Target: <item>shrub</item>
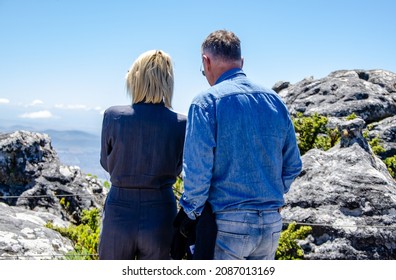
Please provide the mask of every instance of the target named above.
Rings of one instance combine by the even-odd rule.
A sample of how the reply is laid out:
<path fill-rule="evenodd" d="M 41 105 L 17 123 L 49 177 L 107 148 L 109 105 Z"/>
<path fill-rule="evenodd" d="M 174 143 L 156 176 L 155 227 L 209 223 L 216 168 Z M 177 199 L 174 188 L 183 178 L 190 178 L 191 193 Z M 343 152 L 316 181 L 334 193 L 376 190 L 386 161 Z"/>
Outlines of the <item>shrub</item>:
<path fill-rule="evenodd" d="M 371 147 L 374 154 L 378 155 L 385 152 L 385 151 L 384 147 L 380 144 L 380 139 L 378 136 L 369 141 L 368 142 Z"/>
<path fill-rule="evenodd" d="M 386 158 L 384 161 L 386 165 L 391 176 L 396 179 L 396 155 L 395 155 L 392 157 Z"/>
<path fill-rule="evenodd" d="M 304 117 L 302 113 L 298 113 L 296 117 L 293 120 L 293 124 L 296 132 L 298 144 L 300 151 L 301 155 L 305 154 L 308 151 L 313 148 L 319 148 L 317 149 L 327 150 L 334 146 L 338 142 L 340 138 L 339 133 L 337 129 L 329 129 L 327 126 L 328 120 L 325 116 L 321 116 L 316 113 L 311 116 Z"/>
<path fill-rule="evenodd" d="M 177 179 L 174 185 L 173 186 L 173 192 L 175 196 L 177 201 L 179 201 L 181 197 L 184 190 L 184 186 L 183 181 L 181 177 L 177 177 Z"/>
<path fill-rule="evenodd" d="M 81 224 L 77 225 L 72 225 L 66 228 L 54 226 L 52 223 L 47 223 L 47 227 L 54 230 L 58 232 L 62 235 L 70 239 L 74 244 L 74 250 L 66 255 L 66 259 L 71 259 L 90 260 L 97 259 L 97 250 L 99 242 L 100 226 L 100 216 L 99 209 L 95 208 L 91 210 L 83 210 Z"/>
<path fill-rule="evenodd" d="M 357 118 L 358 116 L 354 113 L 351 114 L 344 118 L 346 118 L 346 120 L 352 120 Z"/>
<path fill-rule="evenodd" d="M 371 125 L 368 125 L 366 129 L 363 132 L 363 136 L 368 142 L 374 154 L 379 155 L 382 153 L 384 153 L 386 151 L 384 147 L 381 144 L 381 140 L 378 135 L 370 140 L 369 139 L 369 132 L 373 127 L 372 123 Z"/>
<path fill-rule="evenodd" d="M 302 248 L 297 244 L 296 240 L 305 238 L 311 232 L 312 228 L 308 226 L 301 226 L 296 230 L 296 223 L 294 222 L 288 225 L 287 229 L 282 232 L 280 236 L 278 250 L 277 248 L 275 259 L 278 260 L 299 260 L 304 259 L 304 253 Z"/>
<path fill-rule="evenodd" d="M 106 189 L 110 189 L 111 185 L 112 184 L 108 181 L 106 179 L 103 183 L 103 187 L 108 188 Z"/>

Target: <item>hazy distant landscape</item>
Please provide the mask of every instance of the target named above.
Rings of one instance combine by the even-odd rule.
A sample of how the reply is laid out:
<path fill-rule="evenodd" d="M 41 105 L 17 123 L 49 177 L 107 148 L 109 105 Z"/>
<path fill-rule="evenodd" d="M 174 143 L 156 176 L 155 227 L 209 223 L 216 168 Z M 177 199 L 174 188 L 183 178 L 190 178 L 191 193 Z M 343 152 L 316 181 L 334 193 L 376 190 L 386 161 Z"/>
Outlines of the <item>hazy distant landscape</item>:
<path fill-rule="evenodd" d="M 74 165 L 79 166 L 84 173 L 89 173 L 103 179 L 107 179 L 107 174 L 100 165 L 99 161 L 100 145 L 100 136 L 76 130 L 72 131 L 46 130 L 42 132 L 48 134 L 51 138 L 53 147 L 57 152 L 61 162 L 67 165 Z"/>
<path fill-rule="evenodd" d="M 0 126 L 0 132 L 12 132 L 18 130 L 24 130 L 45 133 L 49 135 L 52 141 L 52 145 L 59 157 L 61 162 L 66 165 L 79 166 L 83 172 L 98 176 L 99 178 L 108 180 L 108 175 L 99 164 L 100 142 L 100 135 L 95 135 L 95 134 L 77 130 L 57 130 L 51 129 L 43 130 L 39 130 L 26 126 L 12 126 L 10 127 Z"/>

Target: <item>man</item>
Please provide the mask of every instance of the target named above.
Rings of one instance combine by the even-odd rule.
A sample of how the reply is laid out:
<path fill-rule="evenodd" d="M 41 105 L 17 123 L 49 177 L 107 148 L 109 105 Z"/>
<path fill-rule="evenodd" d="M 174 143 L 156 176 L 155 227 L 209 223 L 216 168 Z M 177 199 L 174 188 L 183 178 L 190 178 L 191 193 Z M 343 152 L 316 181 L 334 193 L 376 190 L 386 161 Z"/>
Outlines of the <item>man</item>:
<path fill-rule="evenodd" d="M 184 183 L 185 191 L 180 201 L 185 213 L 190 220 L 195 220 L 201 215 L 206 201 L 210 204 L 216 217 L 217 231 L 214 253 L 214 259 L 274 259 L 282 226 L 282 219 L 279 212 L 284 203 L 283 195 L 288 191 L 293 180 L 301 172 L 302 164 L 293 126 L 287 108 L 275 92 L 255 84 L 248 79 L 242 70 L 243 60 L 241 53 L 240 41 L 234 33 L 224 30 L 219 30 L 210 34 L 203 43 L 201 50 L 202 54 L 203 72 L 211 88 L 194 98 L 189 110 L 184 151 Z"/>

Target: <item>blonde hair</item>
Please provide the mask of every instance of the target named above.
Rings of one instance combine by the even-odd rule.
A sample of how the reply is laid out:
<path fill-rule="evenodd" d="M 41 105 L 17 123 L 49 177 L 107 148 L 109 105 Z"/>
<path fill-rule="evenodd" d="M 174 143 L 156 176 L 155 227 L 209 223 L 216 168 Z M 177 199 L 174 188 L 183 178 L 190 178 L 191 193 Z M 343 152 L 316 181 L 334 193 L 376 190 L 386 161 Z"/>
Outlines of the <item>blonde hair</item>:
<path fill-rule="evenodd" d="M 171 103 L 173 95 L 174 82 L 173 69 L 171 58 L 168 54 L 160 50 L 150 50 L 140 55 L 132 65 L 126 77 L 127 92 L 132 99 L 132 104 L 140 102 L 149 103 L 164 103 L 166 107 L 171 108 Z"/>

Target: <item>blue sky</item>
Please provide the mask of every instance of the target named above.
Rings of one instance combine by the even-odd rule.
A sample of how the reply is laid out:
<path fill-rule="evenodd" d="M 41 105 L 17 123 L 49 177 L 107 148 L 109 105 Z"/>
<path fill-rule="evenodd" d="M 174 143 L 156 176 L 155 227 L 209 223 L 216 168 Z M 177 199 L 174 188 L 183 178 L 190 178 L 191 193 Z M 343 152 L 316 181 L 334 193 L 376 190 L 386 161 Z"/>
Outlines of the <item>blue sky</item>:
<path fill-rule="evenodd" d="M 200 45 L 209 33 L 218 29 L 227 29 L 235 32 L 242 41 L 242 54 L 245 59 L 244 69 L 248 76 L 264 86 L 271 87 L 280 79 L 294 83 L 308 76 L 323 77 L 336 70 L 345 69 L 383 69 L 396 72 L 395 44 L 396 40 L 396 0 L 334 0 L 330 1 L 308 0 L 298 0 L 192 1 L 152 1 L 34 0 L 0 0 L 0 128 L 16 125 L 27 125 L 35 128 L 76 129 L 99 133 L 103 110 L 109 106 L 131 103 L 126 94 L 124 77 L 131 64 L 142 52 L 152 49 L 161 49 L 169 53 L 173 59 L 175 75 L 175 88 L 173 106 L 175 111 L 186 113 L 193 97 L 209 86 L 200 72 Z"/>

